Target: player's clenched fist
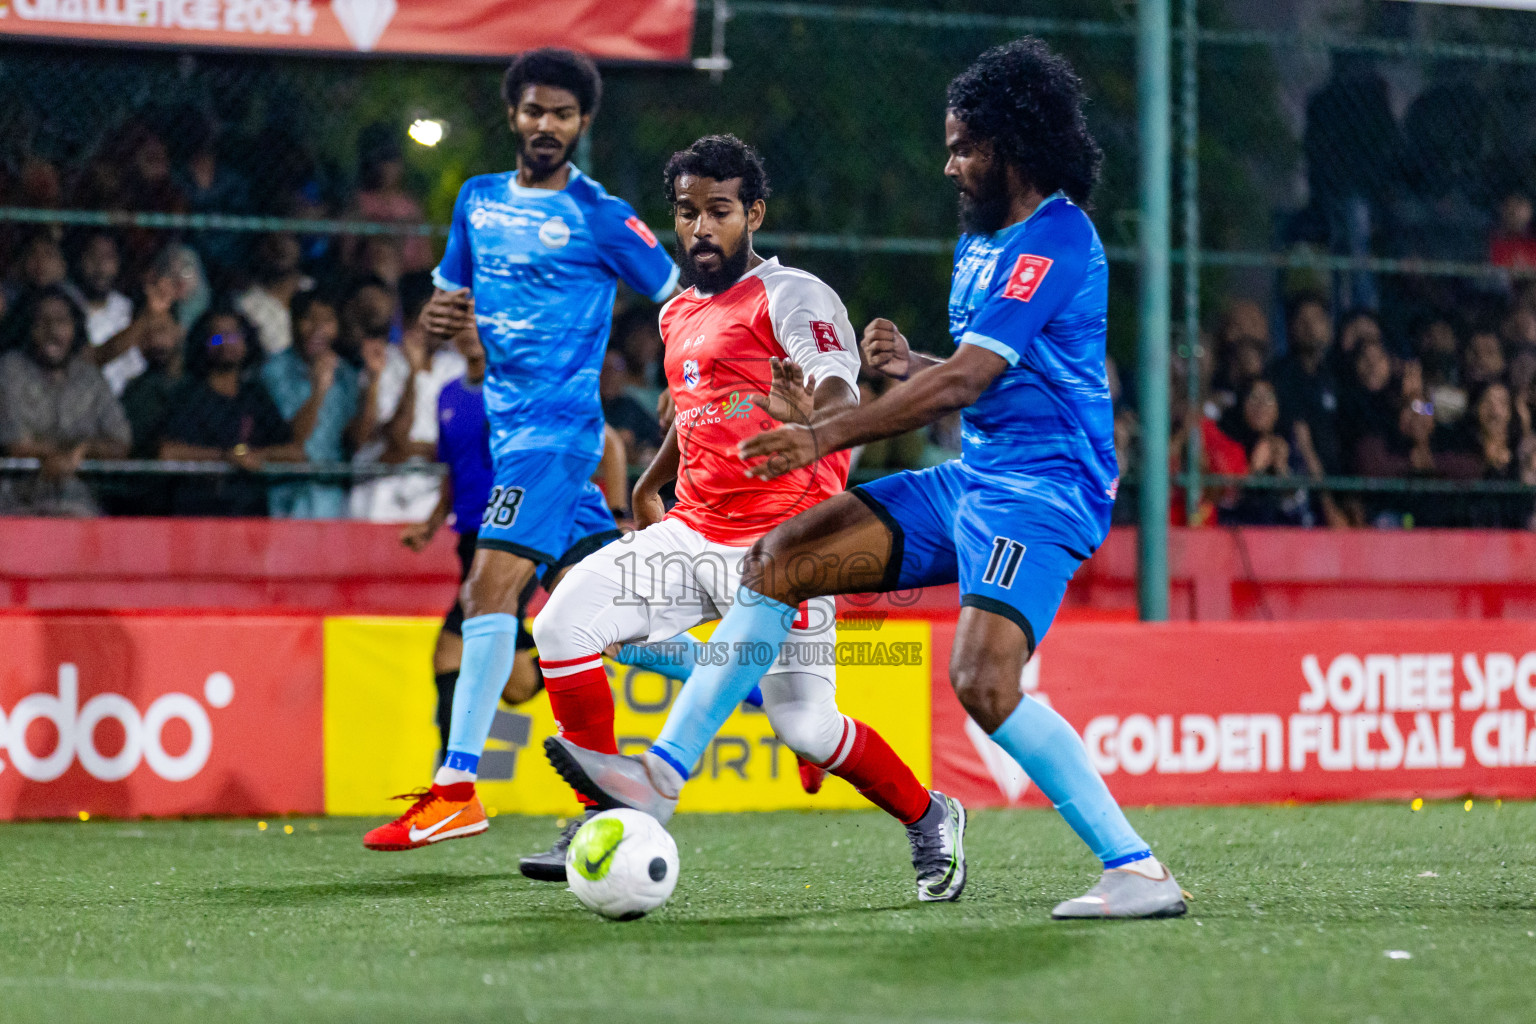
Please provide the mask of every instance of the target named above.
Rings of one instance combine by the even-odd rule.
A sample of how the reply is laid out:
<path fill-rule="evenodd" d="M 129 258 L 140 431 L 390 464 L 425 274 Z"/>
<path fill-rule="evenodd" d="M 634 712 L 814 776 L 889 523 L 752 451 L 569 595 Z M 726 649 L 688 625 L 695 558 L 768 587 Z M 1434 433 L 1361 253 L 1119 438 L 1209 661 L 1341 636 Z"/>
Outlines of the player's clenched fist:
<path fill-rule="evenodd" d="M 436 290 L 423 309 L 421 315 L 421 324 L 426 331 L 442 338 L 451 338 L 475 326 L 473 298 L 469 290 L 465 288 L 452 291 Z"/>
<path fill-rule="evenodd" d="M 910 372 L 910 350 L 906 339 L 893 322 L 877 317 L 866 326 L 861 343 L 861 351 L 866 362 L 876 370 L 890 377 L 904 379 Z"/>

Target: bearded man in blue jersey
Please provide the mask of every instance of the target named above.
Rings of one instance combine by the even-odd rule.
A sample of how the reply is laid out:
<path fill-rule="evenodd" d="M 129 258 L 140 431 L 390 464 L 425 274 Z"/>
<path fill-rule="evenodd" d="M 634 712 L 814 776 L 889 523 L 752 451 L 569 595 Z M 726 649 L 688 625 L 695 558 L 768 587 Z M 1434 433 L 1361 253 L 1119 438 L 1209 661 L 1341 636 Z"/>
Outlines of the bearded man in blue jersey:
<path fill-rule="evenodd" d="M 786 425 L 740 442 L 739 454 L 761 478 L 777 477 L 836 451 L 924 427 L 955 411 L 963 411 L 963 456 L 933 469 L 894 474 L 833 497 L 776 527 L 753 547 L 734 603 L 711 638 L 731 651 L 744 642 L 783 643 L 802 602 L 814 597 L 958 583 L 962 601 L 949 675 L 964 708 L 1032 779 L 1104 865 L 1097 885 L 1053 909 L 1055 918 L 1168 917 L 1186 912 L 1179 885 L 1126 820 L 1067 721 L 1046 705 L 1021 694 L 1021 670 L 1051 625 L 1073 572 L 1105 539 L 1118 481 L 1105 348 L 1108 272 L 1102 244 L 1084 209 L 1098 175 L 1102 154 L 1086 128 L 1080 81 L 1068 63 L 1034 38 L 989 50 L 949 85 L 945 173 L 958 189 L 963 233 L 956 250 L 948 313 L 955 353 L 945 360 L 915 353 L 893 323 L 878 318 L 867 327 L 861 345 L 868 363 L 899 382 L 878 399 L 810 425 Z M 545 741 L 550 760 L 570 783 L 602 806 L 634 806 L 665 820 L 710 738 L 765 670 L 749 658 L 695 669 L 654 746 L 637 759 L 597 753 L 561 737 Z"/>
<path fill-rule="evenodd" d="M 425 329 L 445 338 L 476 332 L 487 360 L 483 394 L 489 424 L 493 479 L 469 573 L 461 591 L 463 652 L 452 704 L 447 751 L 433 782 L 397 820 L 368 832 L 363 844 L 374 850 L 407 850 L 484 832 L 489 822 L 475 790 L 476 772 L 515 654 L 520 612 L 537 577 L 552 587 L 562 570 L 619 535 L 608 502 L 590 479 L 603 452 L 603 420 L 598 383 L 619 279 L 655 302 L 672 295 L 679 269 L 629 204 L 607 192 L 569 160 L 597 110 L 602 86 L 598 72 L 589 59 L 567 51 L 544 49 L 521 54 L 508 68 L 502 85 L 510 125 L 518 140 L 517 170 L 469 178 L 458 195 L 443 258 L 434 272 L 435 293 L 422 314 Z M 545 678 L 557 718 L 578 738 L 612 745 L 613 695 L 573 693 Z M 550 852 L 523 859 L 520 867 L 531 877 L 564 879 L 564 836 Z"/>

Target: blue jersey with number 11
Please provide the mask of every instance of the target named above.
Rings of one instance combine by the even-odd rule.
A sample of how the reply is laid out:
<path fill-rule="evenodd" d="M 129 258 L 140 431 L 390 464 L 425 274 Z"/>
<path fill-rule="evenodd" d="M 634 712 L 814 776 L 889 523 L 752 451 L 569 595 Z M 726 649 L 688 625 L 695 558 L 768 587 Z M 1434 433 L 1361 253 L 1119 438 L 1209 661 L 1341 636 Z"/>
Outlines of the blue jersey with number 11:
<path fill-rule="evenodd" d="M 962 416 L 963 463 L 992 482 L 1040 500 L 1060 514 L 1065 543 L 1091 553 L 1106 536 L 1119 478 L 1113 440 L 1113 412 L 1106 372 L 1107 263 L 1102 245 L 1088 215 L 1059 192 L 1046 199 L 1027 220 L 990 235 L 964 235 L 957 246 L 949 307 L 950 328 L 955 343 L 980 346 L 1002 357 L 1009 365 Z"/>
<path fill-rule="evenodd" d="M 664 300 L 675 287 L 678 270 L 656 237 L 628 205 L 572 166 L 567 186 L 559 191 L 518 186 L 514 171 L 469 178 L 458 195 L 443 259 L 434 272 L 434 283 L 445 291 L 468 287 L 474 296 L 477 328 L 488 358 L 484 391 L 494 458 L 518 451 L 564 451 L 599 459 L 602 449 L 602 418 L 598 380 L 609 334 L 618 278 L 654 301 Z"/>

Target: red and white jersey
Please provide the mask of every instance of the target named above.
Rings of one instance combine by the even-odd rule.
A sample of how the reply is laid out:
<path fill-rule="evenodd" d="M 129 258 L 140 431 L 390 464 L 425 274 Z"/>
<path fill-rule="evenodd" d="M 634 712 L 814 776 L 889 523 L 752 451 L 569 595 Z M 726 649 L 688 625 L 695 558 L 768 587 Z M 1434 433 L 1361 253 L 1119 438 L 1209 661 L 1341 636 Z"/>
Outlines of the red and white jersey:
<path fill-rule="evenodd" d="M 832 377 L 844 380 L 855 395 L 860 364 L 851 323 L 837 293 L 812 274 L 782 266 L 776 258 L 767 260 L 722 293 L 704 296 L 693 287 L 667 302 L 660 314 L 667 380 L 675 404 L 680 460 L 676 485 L 677 503 L 669 514 L 715 543 L 747 547 L 779 523 L 845 489 L 850 460 L 849 451 L 836 452 L 809 466 L 767 481 L 748 477 L 736 449 L 741 440 L 781 425 L 755 404 L 752 395 L 767 395 L 771 386 L 770 357 L 789 358 L 817 383 Z"/>

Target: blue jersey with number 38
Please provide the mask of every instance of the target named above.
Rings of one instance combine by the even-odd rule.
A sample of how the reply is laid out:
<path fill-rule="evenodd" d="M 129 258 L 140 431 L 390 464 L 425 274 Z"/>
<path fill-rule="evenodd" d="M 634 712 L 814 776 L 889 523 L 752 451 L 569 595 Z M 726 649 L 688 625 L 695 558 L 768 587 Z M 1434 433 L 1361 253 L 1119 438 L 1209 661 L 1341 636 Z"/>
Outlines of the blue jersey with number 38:
<path fill-rule="evenodd" d="M 443 259 L 434 272 L 434 283 L 445 291 L 468 287 L 473 293 L 478 331 L 488 357 L 484 391 L 494 459 L 516 451 L 564 451 L 599 458 L 602 450 L 602 416 L 598 383 L 619 278 L 655 302 L 666 298 L 675 287 L 678 270 L 658 240 L 629 205 L 572 166 L 567 186 L 559 191 L 518 186 L 514 171 L 469 178 L 458 195 Z"/>
<path fill-rule="evenodd" d="M 996 483 L 1029 494 L 1061 512 L 1068 540 L 1089 553 L 1104 541 L 1119 480 L 1113 441 L 1113 412 L 1106 374 L 1107 261 L 1098 234 L 1086 214 L 1059 192 L 1047 198 L 1027 220 L 990 235 L 963 235 L 957 246 L 949 305 L 950 327 L 954 343 L 980 346 L 1006 359 L 1008 366 L 963 414 L 963 463 Z"/>

